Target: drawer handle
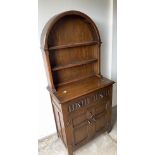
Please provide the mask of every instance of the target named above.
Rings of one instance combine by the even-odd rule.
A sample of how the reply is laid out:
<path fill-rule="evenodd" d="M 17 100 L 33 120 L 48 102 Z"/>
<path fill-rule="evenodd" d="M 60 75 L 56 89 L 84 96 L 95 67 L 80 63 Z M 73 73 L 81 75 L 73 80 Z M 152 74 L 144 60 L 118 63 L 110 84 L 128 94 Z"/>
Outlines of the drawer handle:
<path fill-rule="evenodd" d="M 88 120 L 88 123 L 91 124 L 91 122 L 92 121 Z"/>
<path fill-rule="evenodd" d="M 96 122 L 96 120 L 93 116 L 92 120 L 95 122 Z"/>

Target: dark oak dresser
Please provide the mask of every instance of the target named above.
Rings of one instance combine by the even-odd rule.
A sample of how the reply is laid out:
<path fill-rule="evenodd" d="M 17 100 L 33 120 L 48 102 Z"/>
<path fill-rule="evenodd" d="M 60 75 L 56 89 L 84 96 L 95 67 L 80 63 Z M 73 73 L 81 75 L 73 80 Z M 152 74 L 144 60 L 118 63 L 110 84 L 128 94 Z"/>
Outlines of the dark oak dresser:
<path fill-rule="evenodd" d="M 95 24 L 90 17 L 78 11 L 68 11 L 57 15 L 50 19 L 44 28 L 42 33 L 41 40 L 41 47 L 45 64 L 48 81 L 48 89 L 51 97 L 51 101 L 53 109 L 57 131 L 58 137 L 60 137 L 68 150 L 68 155 L 73 155 L 73 151 L 74 151 L 98 135 L 106 131 L 110 132 L 111 128 L 112 104 L 112 86 L 114 82 L 106 78 L 102 77 L 100 70 L 100 49 L 101 41 L 100 37 L 99 32 Z"/>

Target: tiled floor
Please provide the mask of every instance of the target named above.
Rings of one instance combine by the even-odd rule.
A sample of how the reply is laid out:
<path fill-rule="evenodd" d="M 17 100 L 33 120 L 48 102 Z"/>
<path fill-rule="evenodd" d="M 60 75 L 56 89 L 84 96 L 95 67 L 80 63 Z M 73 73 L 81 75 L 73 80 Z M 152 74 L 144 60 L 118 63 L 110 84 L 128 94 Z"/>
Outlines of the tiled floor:
<path fill-rule="evenodd" d="M 108 133 L 103 134 L 96 138 L 92 141 L 88 143 L 76 151 L 75 152 L 74 154 L 77 155 L 116 155 L 117 153 L 117 107 L 114 107 L 113 110 L 113 127 L 112 131 L 108 134 Z M 68 155 L 65 147 L 61 141 L 62 140 L 58 139 L 56 134 L 49 136 L 40 140 L 39 141 L 38 147 L 39 151 L 39 155 Z"/>

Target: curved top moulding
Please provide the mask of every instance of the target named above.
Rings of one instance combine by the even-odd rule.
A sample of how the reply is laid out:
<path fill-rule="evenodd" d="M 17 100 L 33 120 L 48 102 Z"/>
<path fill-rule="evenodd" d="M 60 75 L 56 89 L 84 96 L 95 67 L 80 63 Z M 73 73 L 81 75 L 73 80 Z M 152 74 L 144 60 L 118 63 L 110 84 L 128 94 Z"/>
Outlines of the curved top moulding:
<path fill-rule="evenodd" d="M 83 43 L 96 42 L 99 44 L 101 43 L 100 36 L 97 28 L 95 24 L 90 17 L 83 13 L 78 11 L 69 11 L 56 15 L 48 21 L 43 30 L 41 37 L 41 48 L 45 50 L 47 50 L 51 47 L 60 46 L 71 44 L 79 44 Z"/>

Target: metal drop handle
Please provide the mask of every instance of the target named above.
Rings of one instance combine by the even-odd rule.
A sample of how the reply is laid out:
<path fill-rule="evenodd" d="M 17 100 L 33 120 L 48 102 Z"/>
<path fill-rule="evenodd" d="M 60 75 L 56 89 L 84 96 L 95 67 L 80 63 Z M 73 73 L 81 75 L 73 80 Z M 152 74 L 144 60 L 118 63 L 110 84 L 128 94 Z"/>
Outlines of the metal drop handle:
<path fill-rule="evenodd" d="M 91 124 L 91 122 L 92 121 L 88 120 L 88 123 Z"/>
<path fill-rule="evenodd" d="M 92 120 L 95 122 L 96 122 L 96 120 L 93 116 Z"/>

